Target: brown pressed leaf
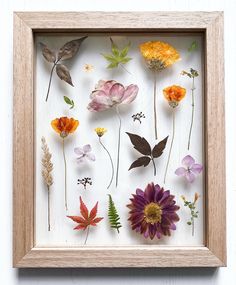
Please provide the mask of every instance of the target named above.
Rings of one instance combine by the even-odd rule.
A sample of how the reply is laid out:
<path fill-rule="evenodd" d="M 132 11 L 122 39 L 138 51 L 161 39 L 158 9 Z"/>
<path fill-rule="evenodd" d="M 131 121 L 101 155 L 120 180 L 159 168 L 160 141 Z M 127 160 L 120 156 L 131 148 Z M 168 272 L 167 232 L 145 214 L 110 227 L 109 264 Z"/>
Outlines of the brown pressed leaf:
<path fill-rule="evenodd" d="M 87 37 L 88 36 L 78 39 L 67 42 L 63 47 L 61 47 L 58 53 L 58 61 L 61 60 L 66 60 L 72 58 L 78 51 L 81 44 Z"/>
<path fill-rule="evenodd" d="M 61 64 L 57 64 L 56 68 L 56 72 L 57 74 L 60 79 L 66 82 L 72 86 L 74 86 L 72 82 L 72 81 L 69 70 L 68 69 L 66 66 Z"/>
<path fill-rule="evenodd" d="M 141 154 L 146 155 L 151 155 L 151 148 L 149 144 L 145 138 L 143 137 L 138 136 L 138 135 L 126 132 L 130 139 L 135 149 L 141 153 Z"/>
<path fill-rule="evenodd" d="M 152 154 L 153 158 L 157 158 L 162 155 L 164 149 L 165 149 L 168 138 L 168 135 L 166 138 L 161 141 L 156 145 L 154 147 L 152 151 Z"/>
<path fill-rule="evenodd" d="M 55 63 L 56 59 L 56 53 L 48 48 L 47 45 L 46 45 L 42 43 L 40 43 L 42 50 L 42 54 L 47 61 L 53 63 Z"/>
<path fill-rule="evenodd" d="M 147 156 L 142 156 L 144 157 L 141 157 L 134 161 L 131 165 L 129 169 L 130 170 L 137 167 L 143 166 L 145 167 L 150 163 L 151 159 L 151 158 Z"/>

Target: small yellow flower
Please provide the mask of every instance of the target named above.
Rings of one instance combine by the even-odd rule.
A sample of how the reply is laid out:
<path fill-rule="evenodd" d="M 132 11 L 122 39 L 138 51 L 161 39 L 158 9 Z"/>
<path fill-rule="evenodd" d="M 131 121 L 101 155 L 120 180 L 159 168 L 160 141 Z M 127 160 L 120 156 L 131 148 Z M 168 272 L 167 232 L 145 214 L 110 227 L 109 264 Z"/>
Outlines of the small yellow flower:
<path fill-rule="evenodd" d="M 155 69 L 153 70 L 159 71 L 167 67 L 172 65 L 179 60 L 180 60 L 180 56 L 176 49 L 167 43 L 159 41 L 150 41 L 144 43 L 140 45 L 140 50 L 150 69 Z"/>
<path fill-rule="evenodd" d="M 87 72 L 92 72 L 94 70 L 94 66 L 90 64 L 85 64 L 84 67 L 84 71 Z"/>
<path fill-rule="evenodd" d="M 106 128 L 102 128 L 98 127 L 99 128 L 95 128 L 95 131 L 99 137 L 102 137 L 105 133 L 106 131 L 107 133 L 107 129 Z"/>

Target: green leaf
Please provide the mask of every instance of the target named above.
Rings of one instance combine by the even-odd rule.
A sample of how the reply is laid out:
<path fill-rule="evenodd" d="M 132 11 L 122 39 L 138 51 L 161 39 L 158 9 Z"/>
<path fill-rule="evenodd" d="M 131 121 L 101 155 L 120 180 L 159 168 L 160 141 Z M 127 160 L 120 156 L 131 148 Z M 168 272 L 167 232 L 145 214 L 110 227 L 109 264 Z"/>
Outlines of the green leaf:
<path fill-rule="evenodd" d="M 116 61 L 116 59 L 113 55 L 103 54 L 102 54 L 104 58 L 111 62 L 112 62 Z"/>
<path fill-rule="evenodd" d="M 120 53 L 120 57 L 124 58 L 125 57 L 127 56 L 131 43 L 129 41 L 129 43 L 125 48 L 124 46 L 124 50 L 123 48 Z"/>
<path fill-rule="evenodd" d="M 64 99 L 65 103 L 71 106 L 70 109 L 74 108 L 74 101 L 69 98 L 70 97 L 64 96 Z"/>
<path fill-rule="evenodd" d="M 119 56 L 119 52 L 118 48 L 112 39 L 113 38 L 110 38 L 111 44 L 111 48 L 112 52 L 114 55 L 115 56 Z"/>
<path fill-rule="evenodd" d="M 118 64 L 117 62 L 112 62 L 114 63 L 110 63 L 107 67 L 108 69 L 111 68 L 115 68 L 119 65 Z"/>
<path fill-rule="evenodd" d="M 125 58 L 124 58 L 119 61 L 124 64 L 130 61 L 131 60 L 133 59 L 129 57 Z"/>
<path fill-rule="evenodd" d="M 189 52 L 192 52 L 198 48 L 198 44 L 197 41 L 193 41 L 188 49 Z"/>
<path fill-rule="evenodd" d="M 108 194 L 109 198 L 108 213 L 109 222 L 111 227 L 112 228 L 116 229 L 119 234 L 119 228 L 123 227 L 122 226 L 119 221 L 120 219 L 119 215 L 118 214 L 113 200 L 110 194 Z"/>

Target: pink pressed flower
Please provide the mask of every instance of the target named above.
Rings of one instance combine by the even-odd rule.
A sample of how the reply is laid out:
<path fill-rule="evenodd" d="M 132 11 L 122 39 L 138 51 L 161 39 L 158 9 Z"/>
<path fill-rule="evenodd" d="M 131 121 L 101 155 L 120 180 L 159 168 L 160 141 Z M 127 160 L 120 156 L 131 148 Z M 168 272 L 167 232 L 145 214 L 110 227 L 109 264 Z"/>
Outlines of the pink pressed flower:
<path fill-rule="evenodd" d="M 86 158 L 87 159 L 93 161 L 95 161 L 95 156 L 92 152 L 91 154 L 92 149 L 90 144 L 86 144 L 88 145 L 84 145 L 81 149 L 81 147 L 74 148 L 74 152 L 78 155 L 80 156 L 78 157 L 77 158 L 77 162 L 80 163 L 84 162 Z"/>
<path fill-rule="evenodd" d="M 203 169 L 203 166 L 200 164 L 195 163 L 195 161 L 193 157 L 189 155 L 188 155 L 184 157 L 182 161 L 182 165 L 185 167 L 180 167 L 176 169 L 175 174 L 178 176 L 182 176 L 190 183 L 194 182 L 195 179 L 197 175 L 201 173 Z"/>
<path fill-rule="evenodd" d="M 96 86 L 94 91 L 90 94 L 91 101 L 88 106 L 88 109 L 93 112 L 97 112 L 106 110 L 116 105 L 121 104 L 128 104 L 132 102 L 136 97 L 139 89 L 137 85 L 132 84 L 126 87 L 125 87 L 121 84 L 113 80 L 103 81 L 105 80 L 100 80 Z"/>

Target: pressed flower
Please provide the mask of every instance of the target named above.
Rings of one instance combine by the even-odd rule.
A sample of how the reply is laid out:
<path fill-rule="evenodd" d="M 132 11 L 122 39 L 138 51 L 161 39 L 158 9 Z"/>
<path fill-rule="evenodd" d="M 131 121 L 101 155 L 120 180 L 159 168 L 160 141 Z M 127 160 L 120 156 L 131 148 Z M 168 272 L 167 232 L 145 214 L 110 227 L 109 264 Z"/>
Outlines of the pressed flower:
<path fill-rule="evenodd" d="M 99 128 L 95 128 L 95 132 L 97 133 L 98 137 L 102 137 L 107 131 L 107 129 L 106 128 L 102 128 L 98 127 Z"/>
<path fill-rule="evenodd" d="M 184 98 L 186 93 L 186 89 L 180 86 L 174 85 L 167 87 L 163 90 L 164 97 L 168 100 L 169 105 L 172 109 L 172 138 L 168 156 L 165 172 L 164 177 L 164 184 L 165 184 L 171 155 L 173 145 L 174 141 L 175 133 L 175 110 L 177 106 L 178 106 L 180 101 Z"/>
<path fill-rule="evenodd" d="M 77 184 L 81 185 L 79 184 L 83 185 L 85 191 L 87 189 L 87 185 L 92 185 L 92 179 L 89 177 L 85 177 L 82 179 L 78 179 L 78 183 Z"/>
<path fill-rule="evenodd" d="M 87 72 L 92 72 L 94 70 L 94 66 L 90 64 L 85 64 L 84 67 L 84 71 Z"/>
<path fill-rule="evenodd" d="M 189 201 L 184 197 L 186 196 L 181 195 L 181 197 L 184 203 L 184 206 L 189 208 L 190 212 L 190 219 L 187 223 L 187 225 L 192 226 L 192 236 L 194 236 L 194 219 L 198 218 L 199 211 L 196 211 L 196 203 L 198 200 L 200 196 L 197 192 L 196 192 L 194 196 L 193 202 Z"/>
<path fill-rule="evenodd" d="M 74 153 L 78 155 L 77 160 L 78 163 L 82 163 L 87 159 L 91 161 L 95 161 L 95 156 L 92 152 L 92 148 L 90 144 L 87 144 L 82 147 L 78 147 L 74 148 Z"/>
<path fill-rule="evenodd" d="M 197 175 L 198 175 L 202 172 L 203 168 L 203 167 L 201 164 L 195 163 L 195 159 L 192 156 L 188 155 L 183 158 L 182 163 L 183 167 L 180 167 L 176 169 L 175 173 L 177 176 L 181 176 L 185 178 L 187 182 L 192 183 L 193 183 Z"/>
<path fill-rule="evenodd" d="M 41 138 L 43 155 L 42 160 L 42 176 L 47 187 L 48 197 L 48 231 L 52 230 L 51 229 L 50 216 L 50 195 L 51 187 L 53 183 L 52 171 L 53 169 L 53 164 L 51 161 L 52 155 L 49 150 L 48 146 L 44 137 Z"/>
<path fill-rule="evenodd" d="M 113 107 L 115 107 L 116 113 L 118 117 L 119 123 L 118 139 L 117 150 L 117 156 L 116 179 L 116 186 L 118 186 L 119 169 L 120 153 L 121 119 L 119 111 L 119 106 L 125 104 L 129 104 L 134 101 L 138 93 L 139 89 L 137 85 L 132 84 L 126 87 L 121 84 L 113 80 L 104 81 L 106 80 L 100 80 L 96 86 L 94 91 L 90 94 L 91 101 L 88 105 L 88 109 L 92 112 L 97 112 L 104 111 Z"/>
<path fill-rule="evenodd" d="M 182 70 L 181 75 L 186 75 L 190 78 L 192 79 L 191 96 L 192 94 L 192 105 L 191 103 L 192 109 L 191 121 L 190 125 L 188 141 L 188 151 L 190 148 L 191 136 L 192 132 L 194 116 L 194 111 L 195 103 L 194 96 L 194 92 L 196 88 L 195 87 L 195 77 L 197 77 L 199 76 L 198 71 L 191 68 L 190 67 L 190 72 L 183 71 Z"/>
<path fill-rule="evenodd" d="M 59 134 L 62 139 L 62 147 L 64 164 L 65 176 L 64 183 L 65 202 L 65 206 L 66 210 L 68 210 L 67 199 L 67 166 L 65 152 L 65 138 L 70 134 L 71 134 L 76 131 L 76 130 L 79 125 L 79 121 L 74 119 L 75 118 L 61 117 L 59 118 L 57 118 L 51 121 L 51 125 L 54 130 Z"/>
<path fill-rule="evenodd" d="M 86 206 L 81 197 L 80 198 L 80 210 L 81 216 L 66 216 L 71 219 L 78 224 L 74 229 L 75 230 L 87 230 L 86 236 L 84 244 L 86 244 L 88 238 L 90 226 L 95 226 L 104 218 L 102 217 L 96 217 L 97 215 L 98 201 L 89 213 L 87 206 Z"/>
<path fill-rule="evenodd" d="M 171 195 L 169 190 L 165 190 L 158 185 L 153 185 L 155 184 L 151 183 L 146 186 L 144 191 L 137 189 L 135 194 L 131 195 L 134 196 L 130 199 L 131 203 L 127 206 L 130 210 L 130 215 L 128 220 L 131 222 L 132 229 L 141 234 L 146 238 L 154 239 L 155 236 L 159 239 L 163 236 L 171 236 L 171 231 L 176 229 L 175 223 L 179 221 L 179 217 L 176 212 L 179 210 L 179 206 L 176 205 L 175 197 Z"/>
<path fill-rule="evenodd" d="M 95 131 L 98 136 L 100 145 L 101 145 L 106 152 L 110 160 L 111 166 L 111 176 L 110 181 L 107 187 L 108 190 L 109 188 L 110 187 L 114 177 L 114 166 L 112 158 L 110 153 L 102 141 L 101 138 L 107 131 L 107 129 L 105 128 L 101 128 L 99 127 L 95 129 Z"/>
<path fill-rule="evenodd" d="M 154 99 L 153 105 L 154 117 L 154 123 L 155 139 L 157 139 L 157 115 L 156 106 L 157 96 L 156 92 L 157 78 L 156 73 L 172 65 L 179 60 L 180 60 L 180 56 L 176 49 L 167 43 L 159 41 L 150 41 L 144 43 L 140 45 L 140 51 L 146 62 L 148 67 L 149 68 L 153 71 L 154 77 L 154 95 L 153 99 Z"/>

